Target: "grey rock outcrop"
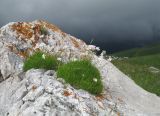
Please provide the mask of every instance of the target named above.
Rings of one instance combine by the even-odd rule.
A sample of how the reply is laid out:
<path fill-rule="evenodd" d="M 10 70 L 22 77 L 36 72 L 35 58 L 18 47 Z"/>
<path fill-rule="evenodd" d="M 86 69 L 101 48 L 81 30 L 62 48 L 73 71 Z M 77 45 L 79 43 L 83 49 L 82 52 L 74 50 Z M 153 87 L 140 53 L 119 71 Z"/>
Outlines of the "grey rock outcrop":
<path fill-rule="evenodd" d="M 81 90 L 77 90 L 72 87 L 69 85 L 65 85 L 57 80 L 56 77 L 56 72 L 52 71 L 53 70 L 46 71 L 38 69 L 37 70 L 33 69 L 28 71 L 24 74 L 22 79 L 19 77 L 11 77 L 5 81 L 1 83 L 0 88 L 0 92 L 1 90 L 0 96 L 4 96 L 0 98 L 0 104 L 6 104 L 2 106 L 4 107 L 0 107 L 0 115 L 17 116 L 42 116 L 46 115 L 47 116 L 53 116 L 60 115 L 58 116 L 66 115 L 71 116 L 69 115 L 74 115 L 78 116 L 83 115 L 98 115 L 102 116 L 109 115 L 116 115 L 113 111 L 109 106 L 113 105 L 108 101 L 104 99 L 105 100 L 99 100 L 95 96 L 91 95 L 85 91 Z"/>
<path fill-rule="evenodd" d="M 63 32 L 55 26 L 44 21 L 36 21 L 29 23 L 24 22 L 14 23 L 10 23 L 0 29 L 0 116 L 59 116 L 64 116 L 62 115 L 71 116 L 96 116 L 118 116 L 122 115 L 129 116 L 160 116 L 160 98 L 154 94 L 148 92 L 144 90 L 138 86 L 128 77 L 121 72 L 113 65 L 108 61 L 101 57 L 96 56 L 92 51 L 100 49 L 92 45 L 87 45 L 82 41 L 70 35 Z M 75 89 L 70 85 L 65 83 L 63 79 L 57 79 L 55 71 L 51 70 L 48 71 L 40 69 L 32 69 L 24 73 L 22 69 L 23 65 L 23 62 L 27 57 L 29 55 L 38 50 L 42 50 L 51 54 L 58 54 L 64 63 L 73 60 L 86 58 L 90 58 L 92 62 L 99 70 L 101 74 L 104 87 L 104 90 L 101 96 L 94 96 L 83 90 L 79 90 Z M 45 29 L 47 34 L 44 35 L 41 31 L 42 26 Z"/>
<path fill-rule="evenodd" d="M 159 116 L 160 114 L 160 110 L 158 110 L 160 107 L 160 97 L 159 97 L 156 95 L 148 92 L 143 89 L 139 86 L 132 80 L 115 67 L 112 63 L 102 58 L 94 58 L 94 63 L 98 68 L 101 72 L 102 79 L 106 86 L 105 87 L 108 92 L 112 98 L 113 99 L 109 99 L 113 102 L 116 103 L 116 107 L 122 112 L 125 114 L 123 115 L 132 116 Z"/>

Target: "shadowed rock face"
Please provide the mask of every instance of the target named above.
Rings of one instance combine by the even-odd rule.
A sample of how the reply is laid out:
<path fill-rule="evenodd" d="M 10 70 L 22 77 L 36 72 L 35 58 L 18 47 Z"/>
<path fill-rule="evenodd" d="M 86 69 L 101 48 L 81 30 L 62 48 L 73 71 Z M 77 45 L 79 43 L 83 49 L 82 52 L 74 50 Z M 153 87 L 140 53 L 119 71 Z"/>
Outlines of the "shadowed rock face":
<path fill-rule="evenodd" d="M 3 77 L 1 71 L 0 72 L 0 82 L 3 81 Z"/>
<path fill-rule="evenodd" d="M 0 116 L 7 116 L 5 115 L 14 116 L 39 116 L 64 115 L 68 116 L 73 115 L 79 116 L 83 115 L 88 116 L 93 115 L 104 116 L 108 115 L 109 116 L 125 115 L 130 116 L 160 116 L 160 99 L 159 97 L 144 90 L 138 86 L 130 79 L 120 71 L 108 61 L 101 57 L 96 56 L 92 51 L 98 50 L 98 47 L 91 45 L 87 45 L 82 41 L 70 35 L 63 32 L 57 27 L 44 21 L 40 21 L 26 22 L 10 23 L 0 29 Z M 67 62 L 71 60 L 77 59 L 90 58 L 93 64 L 99 69 L 104 87 L 103 95 L 96 96 L 92 95 L 87 92 L 83 90 L 78 90 L 65 83 L 63 79 L 57 79 L 56 72 L 52 70 L 48 71 L 40 69 L 32 69 L 24 73 L 22 69 L 23 65 L 23 61 L 30 55 L 37 50 L 41 50 L 49 53 L 58 55 L 62 60 L 63 62 Z"/>

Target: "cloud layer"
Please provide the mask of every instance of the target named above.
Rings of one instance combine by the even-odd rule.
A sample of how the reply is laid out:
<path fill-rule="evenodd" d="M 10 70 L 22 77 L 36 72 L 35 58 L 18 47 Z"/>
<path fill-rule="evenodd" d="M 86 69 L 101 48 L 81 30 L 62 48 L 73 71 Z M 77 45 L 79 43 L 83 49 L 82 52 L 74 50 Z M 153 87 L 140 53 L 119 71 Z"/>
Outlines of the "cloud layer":
<path fill-rule="evenodd" d="M 104 43 L 116 41 L 116 42 L 121 41 L 134 41 L 158 40 L 160 36 L 160 12 L 159 14 L 160 9 L 159 4 L 160 6 L 160 1 L 158 0 L 100 0 L 1 0 L 0 5 L 0 26 L 4 25 L 9 22 L 14 21 L 31 21 L 37 19 L 44 19 L 59 26 L 65 31 L 69 33 L 85 40 L 89 42 L 92 38 L 99 43 Z"/>

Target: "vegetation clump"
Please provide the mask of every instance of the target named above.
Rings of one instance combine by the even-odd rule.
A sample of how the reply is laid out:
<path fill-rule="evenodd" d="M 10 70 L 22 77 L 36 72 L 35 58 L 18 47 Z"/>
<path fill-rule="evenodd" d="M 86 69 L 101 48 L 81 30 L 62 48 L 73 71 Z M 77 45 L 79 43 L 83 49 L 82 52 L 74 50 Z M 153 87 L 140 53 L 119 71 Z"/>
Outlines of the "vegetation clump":
<path fill-rule="evenodd" d="M 59 67 L 57 72 L 58 78 L 63 78 L 66 82 L 71 84 L 74 87 L 79 89 L 83 89 L 88 91 L 89 92 L 93 94 L 99 94 L 101 93 L 103 89 L 103 85 L 102 84 L 99 70 L 94 66 L 93 66 L 89 60 L 80 60 L 78 61 L 72 61 Z"/>
<path fill-rule="evenodd" d="M 36 51 L 32 56 L 28 57 L 24 63 L 23 70 L 26 71 L 33 68 L 36 69 L 56 70 L 58 69 L 57 74 L 58 78 L 63 78 L 66 82 L 70 84 L 74 87 L 78 89 L 83 89 L 91 93 L 96 95 L 101 93 L 103 89 L 103 85 L 102 85 L 100 73 L 98 69 L 94 66 L 92 64 L 90 60 L 84 60 L 72 61 L 66 64 L 62 65 L 61 61 L 59 61 L 57 57 L 46 53 L 40 52 L 42 51 Z"/>
<path fill-rule="evenodd" d="M 33 68 L 36 69 L 40 69 L 53 70 L 57 70 L 58 66 L 62 63 L 61 62 L 57 60 L 57 57 L 46 53 L 44 53 L 40 51 L 39 51 L 37 52 L 36 52 L 31 56 L 24 62 L 23 70 L 26 71 Z"/>
<path fill-rule="evenodd" d="M 42 26 L 40 30 L 42 36 L 43 35 L 48 35 L 49 34 L 48 30 L 44 27 Z"/>

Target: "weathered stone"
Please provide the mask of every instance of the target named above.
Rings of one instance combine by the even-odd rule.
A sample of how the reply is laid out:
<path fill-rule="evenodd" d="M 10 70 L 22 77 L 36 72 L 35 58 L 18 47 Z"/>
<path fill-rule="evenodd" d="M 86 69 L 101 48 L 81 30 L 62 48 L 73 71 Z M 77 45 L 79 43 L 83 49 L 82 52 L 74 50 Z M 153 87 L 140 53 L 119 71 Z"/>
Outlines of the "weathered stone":
<path fill-rule="evenodd" d="M 44 93 L 44 87 L 43 86 L 39 86 L 39 87 L 34 90 L 35 89 L 30 90 L 28 94 L 21 100 L 25 101 L 35 101 L 35 99 Z"/>
<path fill-rule="evenodd" d="M 0 39 L 0 116 L 44 116 L 60 116 L 64 115 L 69 116 L 88 116 L 92 115 L 101 116 L 118 116 L 116 115 L 137 116 L 139 115 L 144 116 L 160 116 L 160 99 L 159 97 L 144 90 L 138 86 L 130 79 L 109 62 L 101 57 L 96 57 L 92 51 L 99 50 L 96 46 L 91 45 L 91 46 L 86 45 L 84 42 L 70 35 L 63 32 L 55 26 L 47 23 L 44 21 L 35 21 L 30 23 L 10 23 L 5 26 L 1 28 Z M 22 69 L 23 67 L 23 62 L 27 56 L 33 53 L 36 49 L 45 51 L 51 54 L 59 55 L 59 60 L 66 62 L 77 59 L 90 58 L 95 66 L 99 69 L 104 87 L 103 96 L 94 96 L 83 90 L 78 90 L 65 83 L 63 79 L 57 78 L 56 72 L 51 70 L 48 71 L 40 69 L 34 69 L 28 70 L 25 74 Z M 45 26 L 49 34 L 47 35 L 41 35 L 40 30 L 40 26 Z"/>
<path fill-rule="evenodd" d="M 7 48 L 4 48 L 0 49 L 0 68 L 3 80 L 4 80 L 10 76 L 11 75 L 21 72 L 22 70 L 23 59 L 18 56 L 15 54 L 7 50 Z"/>

